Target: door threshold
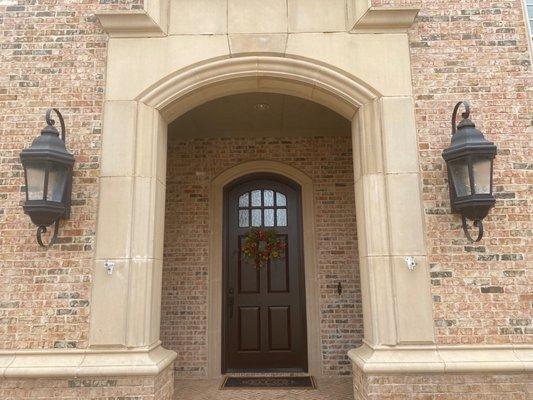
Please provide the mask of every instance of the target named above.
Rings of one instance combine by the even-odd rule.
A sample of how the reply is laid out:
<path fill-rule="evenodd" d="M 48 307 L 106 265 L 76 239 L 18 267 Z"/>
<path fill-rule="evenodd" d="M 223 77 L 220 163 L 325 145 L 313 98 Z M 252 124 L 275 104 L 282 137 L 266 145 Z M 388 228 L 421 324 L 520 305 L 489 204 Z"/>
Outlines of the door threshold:
<path fill-rule="evenodd" d="M 249 376 L 272 375 L 294 375 L 305 376 L 310 374 L 302 368 L 263 368 L 261 369 L 229 369 L 222 375 L 231 375 L 235 376 L 238 375 L 240 376 L 245 375 Z"/>

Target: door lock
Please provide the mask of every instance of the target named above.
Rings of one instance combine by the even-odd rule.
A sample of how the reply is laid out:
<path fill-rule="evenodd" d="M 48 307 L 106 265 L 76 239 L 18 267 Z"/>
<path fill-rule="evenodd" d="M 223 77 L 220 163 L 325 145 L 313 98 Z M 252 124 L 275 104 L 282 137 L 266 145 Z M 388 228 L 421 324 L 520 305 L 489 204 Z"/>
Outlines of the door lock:
<path fill-rule="evenodd" d="M 233 318 L 234 306 L 235 302 L 234 293 L 234 289 L 232 288 L 230 288 L 228 292 L 228 298 L 227 302 L 228 310 L 228 316 L 229 318 Z"/>

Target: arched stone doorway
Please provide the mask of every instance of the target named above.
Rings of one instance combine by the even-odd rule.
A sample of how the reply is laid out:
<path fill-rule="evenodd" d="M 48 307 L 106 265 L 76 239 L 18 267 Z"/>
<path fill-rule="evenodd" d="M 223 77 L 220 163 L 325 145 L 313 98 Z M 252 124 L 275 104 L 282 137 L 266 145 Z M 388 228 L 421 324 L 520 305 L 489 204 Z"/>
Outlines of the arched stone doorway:
<path fill-rule="evenodd" d="M 359 242 L 366 351 L 358 353 L 365 364 L 381 346 L 433 343 L 431 303 L 421 204 L 412 99 L 405 96 L 386 97 L 354 77 L 326 65 L 309 60 L 259 55 L 207 61 L 167 76 L 129 101 L 110 101 L 106 103 L 100 203 L 99 211 L 90 341 L 93 347 L 111 347 L 146 348 L 148 354 L 158 351 L 157 370 L 172 362 L 173 352 L 166 352 L 159 347 L 160 287 L 163 241 L 167 123 L 197 105 L 223 95 L 255 91 L 278 92 L 306 98 L 329 107 L 352 121 L 352 134 L 354 153 L 354 172 Z M 113 260 L 121 277 L 110 282 L 103 267 L 106 260 Z M 411 273 L 404 267 L 405 256 L 415 256 L 420 267 Z M 113 134 L 117 127 L 126 125 L 127 137 Z M 110 317 L 118 322 L 112 326 L 105 326 Z M 419 296 L 414 297 L 410 289 L 414 285 Z M 124 293 L 116 299 L 116 292 Z"/>

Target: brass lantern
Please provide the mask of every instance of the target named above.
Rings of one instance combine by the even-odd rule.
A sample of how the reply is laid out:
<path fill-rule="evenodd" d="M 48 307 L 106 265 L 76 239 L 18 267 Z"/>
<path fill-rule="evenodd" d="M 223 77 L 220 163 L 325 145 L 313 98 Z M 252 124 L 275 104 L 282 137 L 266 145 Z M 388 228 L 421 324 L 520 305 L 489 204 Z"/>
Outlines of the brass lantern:
<path fill-rule="evenodd" d="M 452 134 L 451 145 L 443 151 L 442 155 L 447 165 L 452 212 L 461 213 L 463 229 L 469 241 L 478 242 L 483 236 L 483 226 L 482 221 L 496 202 L 493 193 L 493 162 L 498 148 L 491 142 L 485 139 L 483 133 L 475 128 L 475 124 L 470 119 L 470 107 L 467 101 L 456 103 L 452 116 Z M 469 235 L 466 219 L 473 220 L 475 225 L 478 229 L 478 236 L 475 240 Z M 465 109 L 460 122 L 456 127 L 456 118 L 458 110 L 462 104 Z"/>
<path fill-rule="evenodd" d="M 24 212 L 29 215 L 33 223 L 38 226 L 37 233 L 37 240 L 40 246 L 47 247 L 55 243 L 57 239 L 59 219 L 66 219 L 70 218 L 70 211 L 72 180 L 74 157 L 65 147 L 65 125 L 61 113 L 56 109 L 49 109 L 46 113 L 47 126 L 41 131 L 41 135 L 34 140 L 31 146 L 21 152 L 20 157 L 24 169 L 26 186 L 26 199 L 23 206 Z M 41 235 L 47 231 L 47 227 L 55 223 L 53 238 L 47 246 L 43 243 Z M 61 137 L 55 126 L 55 122 L 51 117 L 52 110 L 56 113 L 59 119 L 61 127 Z"/>

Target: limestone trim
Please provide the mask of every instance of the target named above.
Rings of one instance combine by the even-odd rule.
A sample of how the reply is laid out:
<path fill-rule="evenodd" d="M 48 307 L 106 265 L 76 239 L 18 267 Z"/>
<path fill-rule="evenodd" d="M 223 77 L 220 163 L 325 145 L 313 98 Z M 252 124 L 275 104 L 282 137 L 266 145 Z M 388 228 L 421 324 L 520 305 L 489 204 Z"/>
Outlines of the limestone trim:
<path fill-rule="evenodd" d="M 373 374 L 438 373 L 458 373 L 491 372 L 505 373 L 514 372 L 533 372 L 533 346 L 527 345 L 459 345 L 455 346 L 449 345 L 444 346 L 434 345 L 386 347 L 371 348 L 367 343 L 360 347 L 349 351 L 348 355 L 352 363 L 363 372 Z"/>
<path fill-rule="evenodd" d="M 121 37 L 155 37 L 166 36 L 168 29 L 168 21 L 169 7 L 168 0 L 144 0 L 143 5 L 143 10 L 124 10 L 102 11 L 94 14 L 99 20 L 105 32 L 112 38 Z"/>
<path fill-rule="evenodd" d="M 109 119 L 103 135 L 122 135 L 124 125 L 131 128 L 132 139 L 127 150 L 119 138 L 104 140 L 104 147 L 118 143 L 134 157 L 134 174 L 114 168 L 121 176 L 102 177 L 96 241 L 97 265 L 93 283 L 93 302 L 90 333 L 91 346 L 137 346 L 148 345 L 159 339 L 158 315 L 161 302 L 160 279 L 164 217 L 164 193 L 167 125 L 171 120 L 198 105 L 214 98 L 251 91 L 269 91 L 299 96 L 329 107 L 352 121 L 352 128 L 356 208 L 365 340 L 373 346 L 401 346 L 434 342 L 430 289 L 416 144 L 416 129 L 414 121 L 414 103 L 411 95 L 385 96 L 368 84 L 333 65 L 303 57 L 274 56 L 270 55 L 212 58 L 171 73 L 125 100 L 133 104 L 106 103 L 106 112 L 121 113 Z M 117 276 L 110 279 L 98 262 L 108 259 L 118 259 Z M 416 257 L 417 267 L 414 272 L 407 269 L 404 258 L 412 255 Z M 131 290 L 141 286 L 149 275 L 153 276 L 151 290 Z M 102 149 L 102 164 L 108 163 L 104 156 L 114 154 L 114 149 Z M 111 312 L 119 324 L 105 326 Z M 211 342 L 216 344 L 221 336 L 210 331 Z M 218 366 L 210 367 L 210 374 L 216 375 Z M 130 198 L 136 192 L 132 205 L 122 198 Z M 119 216 L 113 203 L 122 205 Z M 143 262 L 146 257 L 159 263 Z M 215 345 L 215 355 L 221 348 Z M 395 150 L 401 143 L 402 151 Z M 115 84 L 108 79 L 107 86 Z M 117 123 L 117 129 L 111 129 Z"/>
<path fill-rule="evenodd" d="M 101 23 L 103 28 L 110 37 L 153 37 L 164 36 L 165 34 L 160 25 L 155 22 L 150 16 L 150 15 L 143 11 L 136 11 L 120 12 L 105 11 L 95 14 Z"/>
<path fill-rule="evenodd" d="M 407 31 L 413 24 L 420 10 L 419 8 L 401 7 L 397 7 L 393 8 L 389 7 L 369 7 L 354 23 L 352 28 L 354 31 L 371 30 L 386 30 Z"/>
<path fill-rule="evenodd" d="M 102 376 L 153 376 L 157 375 L 172 363 L 176 356 L 175 352 L 165 349 L 159 343 L 149 348 L 137 348 L 133 350 L 106 350 L 102 349 L 66 350 L 53 349 L 49 350 L 32 350 L 0 351 L 0 378 L 73 378 L 87 376 L 95 377 Z"/>
<path fill-rule="evenodd" d="M 192 66 L 166 77 L 141 93 L 136 100 L 162 111 L 163 117 L 169 122 L 202 103 L 225 95 L 256 91 L 274 92 L 298 96 L 321 104 L 332 109 L 351 120 L 360 106 L 382 95 L 377 91 L 355 77 L 346 74 L 332 68 L 307 59 L 275 56 L 244 56 L 240 57 L 209 60 L 199 65 Z"/>
<path fill-rule="evenodd" d="M 371 0 L 347 0 L 347 11 L 348 15 L 347 22 L 347 31 L 373 30 L 402 31 L 404 32 L 411 27 L 420 9 L 415 7 L 399 6 L 400 7 L 372 6 Z"/>
<path fill-rule="evenodd" d="M 307 331 L 309 373 L 318 377 L 322 376 L 321 361 L 319 307 L 318 301 L 319 295 L 317 276 L 316 255 L 316 242 L 314 212 L 314 196 L 312 179 L 300 170 L 280 162 L 264 160 L 258 160 L 239 164 L 223 172 L 212 180 L 210 190 L 210 222 L 211 230 L 209 258 L 208 329 L 208 377 L 213 378 L 221 375 L 222 299 L 222 258 L 223 248 L 222 244 L 223 226 L 223 190 L 226 185 L 243 176 L 256 173 L 274 173 L 288 178 L 301 185 L 302 209 L 302 220 L 304 253 Z"/>

